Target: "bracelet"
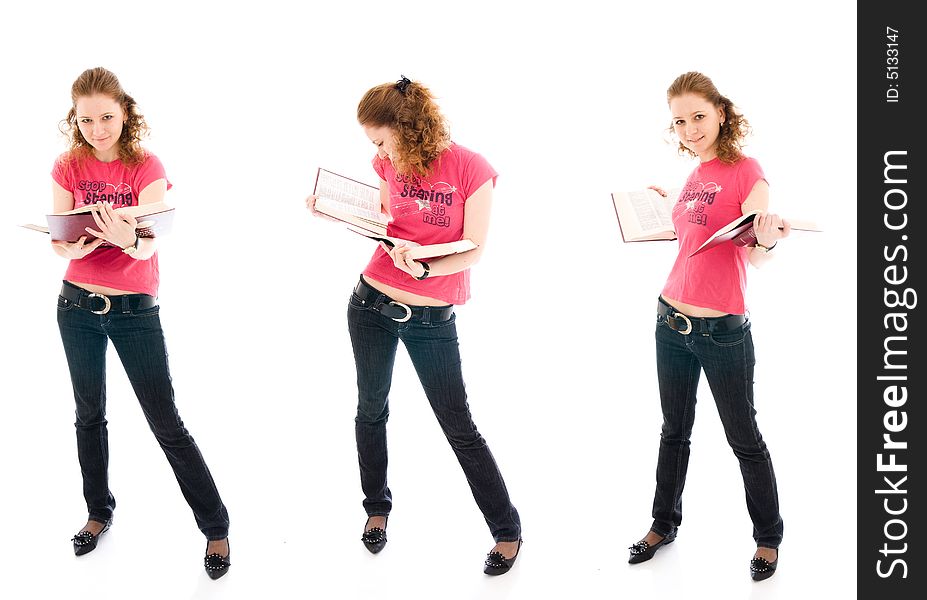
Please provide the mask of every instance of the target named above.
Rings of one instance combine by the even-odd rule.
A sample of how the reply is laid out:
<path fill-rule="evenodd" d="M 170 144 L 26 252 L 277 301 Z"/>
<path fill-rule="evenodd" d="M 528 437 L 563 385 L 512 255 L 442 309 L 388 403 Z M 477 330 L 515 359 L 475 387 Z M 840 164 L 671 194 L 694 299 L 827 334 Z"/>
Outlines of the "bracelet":
<path fill-rule="evenodd" d="M 430 270 L 428 263 L 423 261 L 418 262 L 423 266 L 424 270 L 423 274 L 420 276 L 412 276 L 417 280 L 424 280 L 429 276 Z"/>

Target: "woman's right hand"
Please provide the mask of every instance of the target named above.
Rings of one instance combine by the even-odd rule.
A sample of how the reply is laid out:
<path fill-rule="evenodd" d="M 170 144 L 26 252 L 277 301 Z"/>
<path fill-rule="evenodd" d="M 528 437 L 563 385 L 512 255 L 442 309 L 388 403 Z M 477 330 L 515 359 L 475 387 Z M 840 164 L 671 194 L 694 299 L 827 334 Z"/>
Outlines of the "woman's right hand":
<path fill-rule="evenodd" d="M 338 221 L 326 214 L 320 212 L 315 209 L 315 205 L 319 197 L 320 196 L 315 195 L 311 195 L 306 198 L 305 203 L 307 208 L 309 209 L 313 216 L 325 219 L 332 221 Z"/>
<path fill-rule="evenodd" d="M 88 255 L 102 244 L 104 240 L 100 238 L 96 238 L 91 243 L 86 243 L 87 236 L 81 236 L 76 242 L 70 242 L 55 240 L 51 241 L 53 248 L 57 254 L 65 258 L 74 259 L 81 259 Z"/>
<path fill-rule="evenodd" d="M 650 185 L 652 186 L 648 186 L 648 189 L 651 189 L 657 192 L 662 196 L 665 198 L 668 194 L 667 193 L 664 189 L 660 187 L 655 185 Z"/>

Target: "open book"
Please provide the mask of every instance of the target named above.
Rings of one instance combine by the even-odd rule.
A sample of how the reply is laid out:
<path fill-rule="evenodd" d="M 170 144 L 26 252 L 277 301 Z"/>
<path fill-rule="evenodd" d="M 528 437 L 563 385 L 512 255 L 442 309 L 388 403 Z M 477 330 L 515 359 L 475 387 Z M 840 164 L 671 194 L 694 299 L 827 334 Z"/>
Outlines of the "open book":
<path fill-rule="evenodd" d="M 698 254 L 727 241 L 731 241 L 733 245 L 751 247 L 756 245 L 757 238 L 753 226 L 753 222 L 757 214 L 763 211 L 755 210 L 738 217 L 715 232 L 698 248 L 690 256 Z M 822 230 L 813 222 L 800 220 L 786 219 L 793 230 L 818 232 Z"/>
<path fill-rule="evenodd" d="M 654 190 L 648 188 L 629 192 L 615 192 L 611 194 L 623 241 L 628 242 L 660 240 L 673 240 L 677 238 L 672 220 L 672 208 L 680 193 L 680 189 L 668 190 L 668 196 L 664 197 Z"/>
<path fill-rule="evenodd" d="M 387 225 L 390 219 L 382 210 L 379 188 L 343 176 L 327 170 L 319 168 L 313 193 L 317 198 L 315 210 L 344 224 L 347 229 L 365 237 L 382 242 L 391 247 L 398 246 L 410 246 L 407 256 L 416 259 L 439 257 L 471 250 L 478 246 L 469 239 L 437 244 L 421 245 L 412 241 L 387 235 Z"/>
<path fill-rule="evenodd" d="M 74 242 L 82 236 L 86 236 L 86 243 L 96 239 L 93 235 L 87 232 L 85 228 L 99 229 L 91 213 L 100 210 L 100 204 L 92 204 L 80 208 L 46 215 L 47 226 L 27 224 L 21 226 L 28 229 L 49 234 L 52 240 Z M 115 208 L 117 214 L 133 216 L 138 220 L 137 231 L 139 237 L 156 237 L 170 232 L 172 226 L 175 209 L 162 202 Z"/>

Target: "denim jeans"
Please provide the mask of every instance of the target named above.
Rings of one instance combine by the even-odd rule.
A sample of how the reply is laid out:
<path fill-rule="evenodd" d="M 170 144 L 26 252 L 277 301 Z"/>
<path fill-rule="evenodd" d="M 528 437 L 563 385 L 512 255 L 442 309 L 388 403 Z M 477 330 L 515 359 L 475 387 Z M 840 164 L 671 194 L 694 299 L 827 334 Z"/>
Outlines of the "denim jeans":
<path fill-rule="evenodd" d="M 682 520 L 682 496 L 689 458 L 690 440 L 695 415 L 696 393 L 701 371 L 705 373 L 720 416 L 727 440 L 739 462 L 746 495 L 747 508 L 753 524 L 753 536 L 757 545 L 778 548 L 783 536 L 783 522 L 780 516 L 776 480 L 770 454 L 756 424 L 753 391 L 755 356 L 749 320 L 735 330 L 684 335 L 670 328 L 659 316 L 656 327 L 656 346 L 657 366 L 663 421 L 656 476 L 656 489 L 653 506 L 653 530 L 664 537 L 680 525 Z"/>
<path fill-rule="evenodd" d="M 108 446 L 106 410 L 105 361 L 108 342 L 112 340 L 150 428 L 166 456 L 199 528 L 209 540 L 224 539 L 228 534 L 229 518 L 212 477 L 194 440 L 185 428 L 174 403 L 174 393 L 168 367 L 168 357 L 157 307 L 122 313 L 115 310 L 101 315 L 79 307 L 59 295 L 57 309 L 57 318 L 70 373 L 76 405 L 76 431 L 78 455 L 83 481 L 83 491 L 90 519 L 103 522 L 112 517 L 116 502 L 108 484 Z"/>
<path fill-rule="evenodd" d="M 481 436 L 472 420 L 463 381 L 454 313 L 443 322 L 433 322 L 416 310 L 410 320 L 400 323 L 375 311 L 352 294 L 348 309 L 348 323 L 357 372 L 358 406 L 355 427 L 364 508 L 369 516 L 387 516 L 392 508 L 391 493 L 387 485 L 387 444 L 386 425 L 389 414 L 389 394 L 394 363 L 399 340 L 405 345 L 435 415 L 463 470 L 473 495 L 495 541 L 518 541 L 521 533 L 520 518 L 511 501 L 500 471 L 485 439 Z"/>

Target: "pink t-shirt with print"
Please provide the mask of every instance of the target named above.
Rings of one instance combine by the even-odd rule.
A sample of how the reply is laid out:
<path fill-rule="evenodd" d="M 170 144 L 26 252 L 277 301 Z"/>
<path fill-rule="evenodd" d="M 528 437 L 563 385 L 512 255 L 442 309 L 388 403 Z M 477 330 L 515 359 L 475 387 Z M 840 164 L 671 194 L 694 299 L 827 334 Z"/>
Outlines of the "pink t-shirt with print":
<path fill-rule="evenodd" d="M 723 163 L 717 158 L 699 165 L 690 175 L 671 212 L 679 244 L 679 253 L 662 292 L 662 296 L 689 304 L 734 314 L 745 314 L 746 271 L 750 249 L 729 243 L 720 244 L 695 256 L 689 256 L 716 231 L 742 214 L 742 205 L 758 180 L 766 180 L 762 170 L 756 159 L 744 157 L 732 165 Z"/>
<path fill-rule="evenodd" d="M 56 159 L 51 175 L 56 183 L 74 195 L 74 209 L 98 202 L 111 202 L 114 208 L 138 205 L 138 195 L 150 184 L 160 179 L 166 179 L 164 168 L 157 157 L 149 153 L 141 164 L 127 167 L 121 160 L 102 162 L 92 156 L 75 159 L 67 152 Z M 71 260 L 63 279 L 79 284 L 85 283 L 157 296 L 159 283 L 158 257 L 156 253 L 147 260 L 137 260 L 123 253 L 121 249 L 106 245 L 96 249 L 84 258 Z"/>
<path fill-rule="evenodd" d="M 387 228 L 387 235 L 414 241 L 424 245 L 462 240 L 466 200 L 489 180 L 495 185 L 497 173 L 481 155 L 454 143 L 436 159 L 433 173 L 426 178 L 398 174 L 388 158 L 375 157 L 372 162 L 376 173 L 388 184 L 391 220 Z M 435 276 L 419 281 L 394 266 L 393 261 L 383 249 L 378 247 L 363 274 L 386 284 L 418 295 L 436 298 L 455 305 L 462 305 L 470 298 L 469 269 L 445 276 Z"/>

